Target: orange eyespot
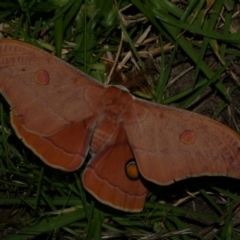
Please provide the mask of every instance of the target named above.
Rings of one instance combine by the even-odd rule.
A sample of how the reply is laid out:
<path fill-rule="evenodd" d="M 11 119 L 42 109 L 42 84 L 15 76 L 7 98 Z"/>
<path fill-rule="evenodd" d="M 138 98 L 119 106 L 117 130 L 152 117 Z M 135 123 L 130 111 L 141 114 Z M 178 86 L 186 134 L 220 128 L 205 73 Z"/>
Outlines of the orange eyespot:
<path fill-rule="evenodd" d="M 35 75 L 35 79 L 37 83 L 39 83 L 41 85 L 46 85 L 48 84 L 50 80 L 49 73 L 45 70 L 39 70 Z"/>
<path fill-rule="evenodd" d="M 126 164 L 125 169 L 125 170 L 127 177 L 131 180 L 137 180 L 139 177 L 139 173 L 136 162 L 134 161 L 136 160 L 131 160 Z"/>
<path fill-rule="evenodd" d="M 181 143 L 182 142 L 186 144 L 189 144 L 193 142 L 195 139 L 195 135 L 193 131 L 191 130 L 185 130 L 180 136 Z"/>

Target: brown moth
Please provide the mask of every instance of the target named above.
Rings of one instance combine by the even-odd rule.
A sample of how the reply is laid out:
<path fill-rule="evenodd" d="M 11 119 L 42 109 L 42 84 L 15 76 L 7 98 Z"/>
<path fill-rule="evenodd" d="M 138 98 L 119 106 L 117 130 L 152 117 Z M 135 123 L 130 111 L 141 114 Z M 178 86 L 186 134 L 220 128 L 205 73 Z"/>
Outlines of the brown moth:
<path fill-rule="evenodd" d="M 240 138 L 236 133 L 225 126 L 209 118 L 191 112 L 148 102 L 134 97 L 128 91 L 116 86 L 105 86 L 63 61 L 44 51 L 23 42 L 12 40 L 0 40 L 0 91 L 11 106 L 11 123 L 17 134 L 29 148 L 47 164 L 53 167 L 66 171 L 74 171 L 81 167 L 87 154 L 90 150 L 92 157 L 83 173 L 82 180 L 85 188 L 100 201 L 120 210 L 134 212 L 141 211 L 148 191 L 145 183 L 149 181 L 161 185 L 167 185 L 179 180 L 195 176 L 227 176 L 240 179 Z"/>

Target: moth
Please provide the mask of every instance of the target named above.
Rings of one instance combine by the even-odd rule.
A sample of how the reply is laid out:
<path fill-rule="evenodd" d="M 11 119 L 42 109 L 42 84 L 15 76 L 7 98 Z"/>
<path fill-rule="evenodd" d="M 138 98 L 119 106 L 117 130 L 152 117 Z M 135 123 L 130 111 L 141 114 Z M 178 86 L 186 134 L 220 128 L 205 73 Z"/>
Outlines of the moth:
<path fill-rule="evenodd" d="M 145 101 L 132 96 L 128 91 L 116 86 L 106 86 L 102 84 L 58 58 L 42 50 L 20 41 L 2 39 L 0 43 L 0 91 L 11 106 L 11 123 L 17 135 L 39 158 L 52 167 L 67 171 L 75 171 L 81 167 L 90 150 L 91 158 L 82 175 L 82 181 L 86 190 L 103 203 L 120 210 L 132 212 L 138 212 L 142 210 L 148 190 L 146 183 L 150 182 L 160 185 L 167 185 L 179 180 L 191 177 L 207 175 L 212 176 L 227 176 L 240 179 L 240 138 L 234 131 L 211 119 L 198 114 Z"/>

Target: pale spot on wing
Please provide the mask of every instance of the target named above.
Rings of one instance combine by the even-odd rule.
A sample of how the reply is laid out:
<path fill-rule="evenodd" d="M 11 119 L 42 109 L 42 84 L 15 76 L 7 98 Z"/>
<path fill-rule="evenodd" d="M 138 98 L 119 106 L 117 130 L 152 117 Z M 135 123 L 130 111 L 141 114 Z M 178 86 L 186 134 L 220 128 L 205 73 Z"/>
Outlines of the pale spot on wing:
<path fill-rule="evenodd" d="M 45 70 L 39 70 L 35 75 L 35 79 L 38 84 L 43 85 L 47 85 L 49 83 L 50 79 L 49 73 Z"/>
<path fill-rule="evenodd" d="M 189 144 L 193 142 L 195 139 L 195 135 L 193 131 L 191 130 L 185 130 L 182 134 L 181 132 L 180 138 L 181 142 L 186 143 L 184 144 Z"/>

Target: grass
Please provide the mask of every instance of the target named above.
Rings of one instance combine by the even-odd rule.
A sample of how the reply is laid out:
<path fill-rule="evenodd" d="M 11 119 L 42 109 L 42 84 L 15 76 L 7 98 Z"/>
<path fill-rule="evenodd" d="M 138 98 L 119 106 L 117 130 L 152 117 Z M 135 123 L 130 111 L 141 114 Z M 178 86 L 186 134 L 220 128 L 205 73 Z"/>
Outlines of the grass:
<path fill-rule="evenodd" d="M 77 1 L 73 0 L 25 1 L 0 1 L 0 21 L 1 37 L 8 37 L 22 40 L 51 52 L 69 62 L 76 67 L 102 82 L 111 82 L 111 84 L 124 84 L 134 94 L 159 103 L 196 110 L 204 104 L 215 103 L 212 109 L 207 109 L 207 115 L 222 120 L 236 130 L 239 125 L 239 79 L 237 75 L 240 36 L 239 26 L 235 15 L 239 6 L 238 1 L 194 1 L 173 3 L 167 0 L 157 1 L 124 0 L 120 1 L 106 0 Z M 46 166 L 29 150 L 21 142 L 14 134 L 9 122 L 9 107 L 1 97 L 0 174 L 0 239 L 34 239 L 37 235 L 43 239 L 169 239 L 177 240 L 200 239 L 239 239 L 239 222 L 237 218 L 240 198 L 239 181 L 223 178 L 203 178 L 184 181 L 168 187 L 154 187 L 147 199 L 144 210 L 137 214 L 129 214 L 114 210 L 99 203 L 84 190 L 81 181 L 81 170 L 71 173 L 64 173 Z M 104 75 L 105 69 L 115 65 L 121 67 L 122 77 L 117 79 L 117 72 L 110 77 Z M 231 121 L 227 121 L 226 113 L 230 108 L 232 112 Z M 102 61 L 108 57 L 108 65 Z"/>

